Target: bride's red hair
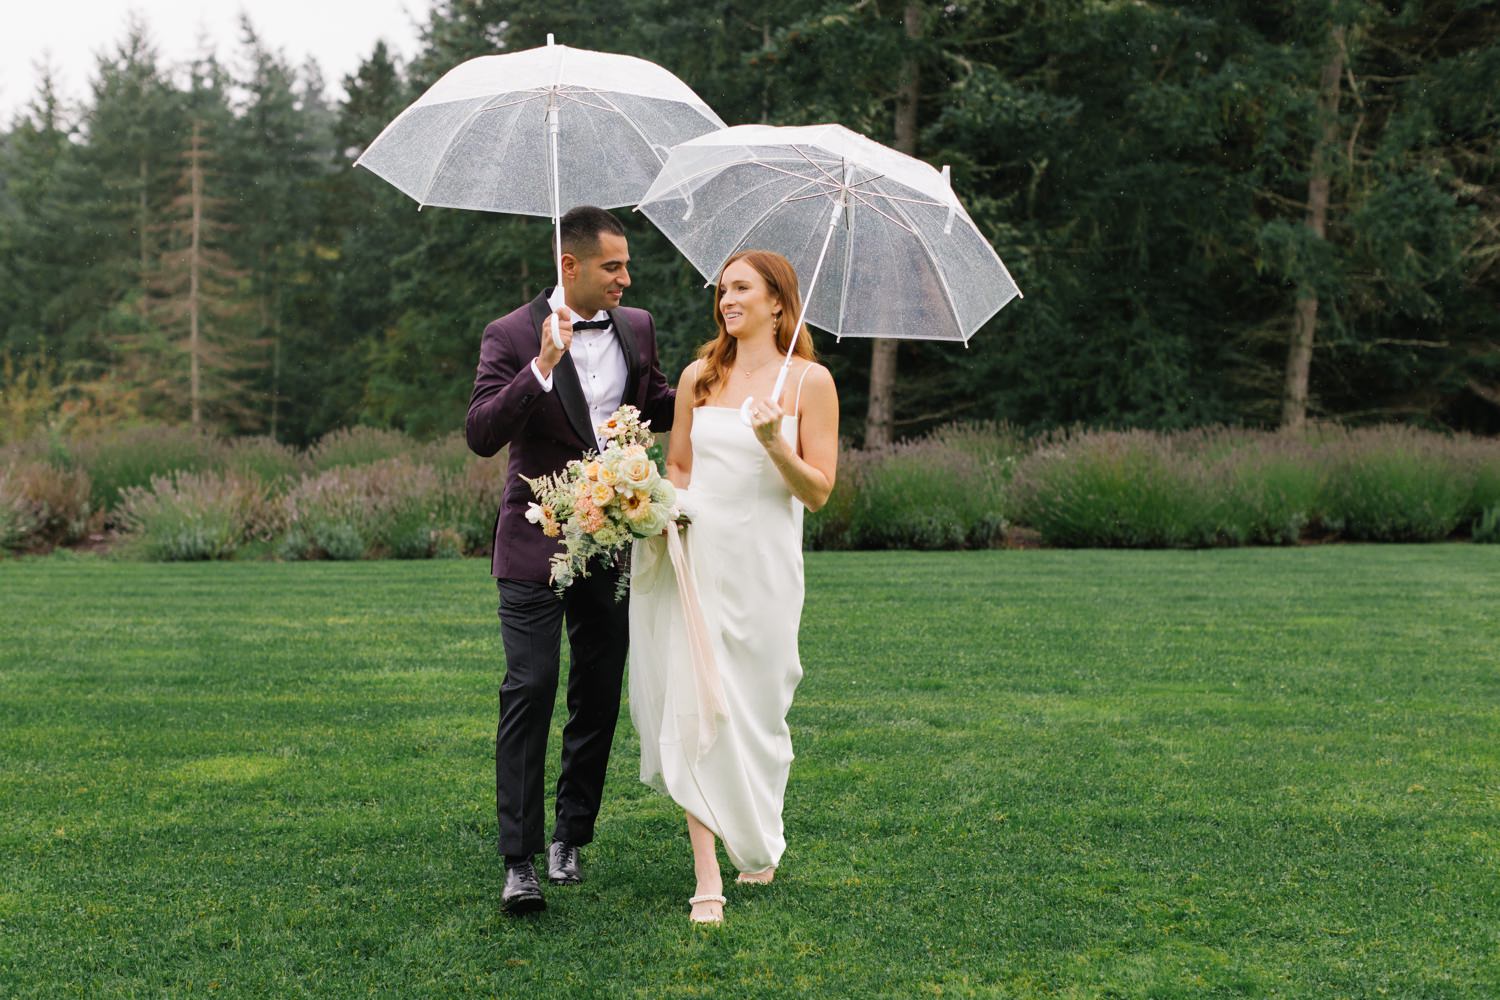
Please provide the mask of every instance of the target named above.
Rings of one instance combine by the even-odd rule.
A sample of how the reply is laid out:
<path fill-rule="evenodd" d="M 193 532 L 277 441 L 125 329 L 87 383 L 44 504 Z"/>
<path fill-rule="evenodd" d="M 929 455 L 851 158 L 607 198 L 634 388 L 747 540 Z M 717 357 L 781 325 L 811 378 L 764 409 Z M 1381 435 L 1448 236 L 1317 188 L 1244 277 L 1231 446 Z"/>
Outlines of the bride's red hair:
<path fill-rule="evenodd" d="M 816 359 L 811 337 L 805 325 L 793 331 L 801 310 L 800 293 L 795 270 L 785 257 L 775 252 L 763 250 L 746 250 L 731 256 L 726 262 L 715 285 L 712 313 L 717 332 L 715 339 L 698 348 L 697 357 L 703 361 L 694 385 L 694 405 L 702 405 L 724 379 L 736 356 L 737 342 L 727 331 L 719 308 L 724 269 L 739 261 L 747 262 L 763 279 L 771 296 L 781 304 L 781 312 L 776 322 L 775 340 L 778 351 L 785 356 L 795 336 L 794 355 L 812 361 Z"/>

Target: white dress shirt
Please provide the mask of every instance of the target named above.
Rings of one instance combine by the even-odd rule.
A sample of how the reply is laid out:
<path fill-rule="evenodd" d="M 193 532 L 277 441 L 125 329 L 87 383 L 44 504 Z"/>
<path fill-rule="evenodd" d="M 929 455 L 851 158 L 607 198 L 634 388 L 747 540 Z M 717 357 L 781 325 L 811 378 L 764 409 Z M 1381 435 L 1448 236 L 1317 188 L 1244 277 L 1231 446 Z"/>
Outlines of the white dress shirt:
<path fill-rule="evenodd" d="M 596 442 L 600 451 L 604 450 L 604 442 L 597 437 L 597 426 L 608 419 L 621 403 L 628 381 L 628 367 L 624 353 L 612 326 L 601 329 L 574 332 L 570 352 L 588 408 L 591 427 L 595 428 Z M 552 373 L 544 377 L 534 359 L 531 364 L 533 374 L 546 392 L 553 391 Z M 549 305 L 554 312 L 565 305 L 564 291 L 558 286 L 549 298 Z M 608 311 L 600 311 L 588 319 L 609 320 Z M 577 322 L 586 319 L 568 307 L 572 321 Z M 543 325 L 543 336 L 550 336 L 550 322 Z"/>

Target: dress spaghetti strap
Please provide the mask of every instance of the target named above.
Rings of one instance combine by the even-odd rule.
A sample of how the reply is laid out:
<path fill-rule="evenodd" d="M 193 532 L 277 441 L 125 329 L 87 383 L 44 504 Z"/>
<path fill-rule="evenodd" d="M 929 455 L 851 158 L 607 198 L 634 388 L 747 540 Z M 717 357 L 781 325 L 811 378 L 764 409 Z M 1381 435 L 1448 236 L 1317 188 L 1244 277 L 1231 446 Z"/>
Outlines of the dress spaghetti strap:
<path fill-rule="evenodd" d="M 812 362 L 807 362 L 804 366 L 803 370 L 797 385 L 797 391 L 793 409 L 793 415 L 800 418 L 800 398 L 802 389 L 802 385 L 805 380 L 807 374 L 813 366 Z"/>

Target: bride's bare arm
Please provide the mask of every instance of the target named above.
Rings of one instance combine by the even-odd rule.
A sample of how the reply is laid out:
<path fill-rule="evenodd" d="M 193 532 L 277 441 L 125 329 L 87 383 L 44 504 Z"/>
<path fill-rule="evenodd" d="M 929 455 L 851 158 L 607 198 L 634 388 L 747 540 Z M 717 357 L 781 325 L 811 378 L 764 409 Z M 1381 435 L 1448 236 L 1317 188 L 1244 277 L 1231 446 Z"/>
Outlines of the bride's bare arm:
<path fill-rule="evenodd" d="M 694 386 L 701 361 L 693 361 L 681 374 L 677 391 L 672 430 L 666 457 L 667 477 L 676 487 L 683 488 L 688 486 L 691 478 L 692 460 L 691 431 L 694 407 Z"/>
<path fill-rule="evenodd" d="M 798 423 L 798 438 L 801 454 L 780 434 L 779 427 L 784 412 L 775 401 L 757 401 L 754 417 L 756 434 L 791 491 L 811 511 L 817 511 L 826 504 L 835 483 L 838 453 L 838 399 L 831 374 L 822 365 L 813 365 L 806 375 L 801 392 L 801 411 Z"/>

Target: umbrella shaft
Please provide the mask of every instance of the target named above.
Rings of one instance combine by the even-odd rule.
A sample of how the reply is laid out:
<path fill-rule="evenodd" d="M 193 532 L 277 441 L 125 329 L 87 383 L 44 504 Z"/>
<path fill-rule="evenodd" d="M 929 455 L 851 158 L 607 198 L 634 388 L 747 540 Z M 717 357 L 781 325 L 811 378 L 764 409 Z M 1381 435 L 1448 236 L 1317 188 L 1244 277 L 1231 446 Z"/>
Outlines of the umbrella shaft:
<path fill-rule="evenodd" d="M 779 399 L 784 388 L 799 332 L 802 328 L 811 303 L 814 290 L 830 244 L 833 233 L 845 207 L 842 196 L 835 202 L 823 243 L 802 304 L 801 312 L 794 327 L 787 353 L 778 375 L 771 398 Z"/>

